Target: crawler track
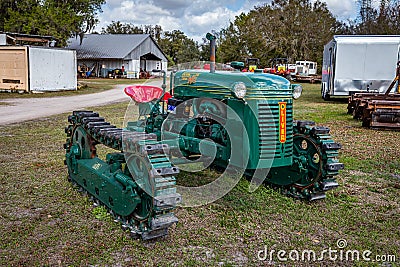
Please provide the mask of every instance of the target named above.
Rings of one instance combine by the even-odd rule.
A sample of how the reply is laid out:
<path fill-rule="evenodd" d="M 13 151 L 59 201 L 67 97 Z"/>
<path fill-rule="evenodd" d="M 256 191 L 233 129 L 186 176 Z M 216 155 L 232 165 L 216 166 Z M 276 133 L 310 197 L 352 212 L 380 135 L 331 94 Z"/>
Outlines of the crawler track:
<path fill-rule="evenodd" d="M 306 199 L 312 201 L 325 198 L 325 192 L 333 189 L 339 186 L 334 177 L 339 174 L 339 170 L 344 169 L 344 165 L 338 161 L 339 150 L 341 149 L 341 145 L 334 142 L 330 134 L 330 129 L 326 127 L 315 126 L 315 123 L 311 121 L 296 121 L 294 127 L 294 139 L 293 164 L 291 168 L 282 168 L 271 171 L 272 178 L 278 185 L 280 177 L 292 177 L 294 184 L 284 185 L 280 186 L 284 193 L 290 196 L 297 198 Z"/>
<path fill-rule="evenodd" d="M 172 211 L 181 200 L 180 195 L 176 193 L 175 182 L 175 176 L 179 171 L 177 167 L 171 166 L 167 156 L 168 152 L 168 145 L 158 142 L 155 135 L 121 129 L 107 122 L 97 113 L 90 111 L 74 111 L 68 119 L 70 125 L 65 129 L 68 139 L 64 147 L 66 151 L 66 162 L 70 180 L 92 196 L 95 202 L 105 206 L 110 212 L 122 225 L 123 229 L 129 230 L 133 237 L 140 237 L 145 240 L 167 235 L 169 227 L 178 221 Z M 97 144 L 102 144 L 118 152 L 108 154 L 105 162 L 97 157 Z"/>

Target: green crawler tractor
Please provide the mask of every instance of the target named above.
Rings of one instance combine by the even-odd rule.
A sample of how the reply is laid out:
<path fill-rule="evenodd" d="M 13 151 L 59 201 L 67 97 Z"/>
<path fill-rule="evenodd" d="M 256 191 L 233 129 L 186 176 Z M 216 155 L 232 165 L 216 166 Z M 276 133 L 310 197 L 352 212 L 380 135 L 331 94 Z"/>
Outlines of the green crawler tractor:
<path fill-rule="evenodd" d="M 230 188 L 236 184 L 225 177 L 225 182 L 214 182 L 209 184 L 210 191 L 208 195 L 194 190 L 184 190 L 175 183 L 182 164 L 201 162 L 205 167 L 216 166 L 229 176 L 233 173 L 250 177 L 253 189 L 262 184 L 268 184 L 279 188 L 288 195 L 299 199 L 314 200 L 325 198 L 325 192 L 338 186 L 335 177 L 344 166 L 338 160 L 338 152 L 342 145 L 333 141 L 329 133 L 329 128 L 317 126 L 312 121 L 293 121 L 293 99 L 300 97 L 302 89 L 300 85 L 294 85 L 282 77 L 271 74 L 215 71 L 215 62 L 211 61 L 210 71 L 202 70 L 180 70 L 170 74 L 170 90 L 166 92 L 165 78 L 162 88 L 147 86 L 134 86 L 126 88 L 125 92 L 138 104 L 140 119 L 131 120 L 129 114 L 125 129 L 117 128 L 93 111 L 76 111 L 68 118 L 70 125 L 65 129 L 68 137 L 65 147 L 69 179 L 91 195 L 95 201 L 103 205 L 120 221 L 123 228 L 129 230 L 134 237 L 149 239 L 167 235 L 169 227 L 178 221 L 173 212 L 178 205 L 197 205 L 208 203 L 200 197 L 217 195 L 222 190 Z M 115 150 L 103 160 L 97 156 L 96 147 L 99 143 Z M 214 36 L 208 35 L 213 53 Z"/>

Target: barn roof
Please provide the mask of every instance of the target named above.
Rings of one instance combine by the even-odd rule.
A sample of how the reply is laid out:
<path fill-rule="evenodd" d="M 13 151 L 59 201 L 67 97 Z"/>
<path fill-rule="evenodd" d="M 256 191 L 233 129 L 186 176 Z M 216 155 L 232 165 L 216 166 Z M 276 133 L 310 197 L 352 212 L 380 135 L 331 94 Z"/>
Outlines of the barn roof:
<path fill-rule="evenodd" d="M 166 58 L 164 54 L 152 37 L 148 34 L 85 34 L 83 38 L 82 43 L 80 43 L 80 37 L 70 38 L 67 43 L 68 44 L 67 48 L 77 50 L 77 59 L 123 59 L 127 58 L 130 53 L 137 48 L 149 38 L 154 44 L 158 49 L 160 53 Z"/>

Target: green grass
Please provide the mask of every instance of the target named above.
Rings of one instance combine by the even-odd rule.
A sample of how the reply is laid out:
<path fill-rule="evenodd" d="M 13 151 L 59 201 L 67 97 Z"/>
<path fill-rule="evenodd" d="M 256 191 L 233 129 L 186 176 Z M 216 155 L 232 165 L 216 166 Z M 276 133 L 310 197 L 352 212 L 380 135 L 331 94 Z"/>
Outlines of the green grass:
<path fill-rule="evenodd" d="M 269 264 L 257 260 L 257 253 L 266 246 L 270 250 L 314 250 L 318 253 L 327 248 L 337 249 L 336 243 L 338 239 L 346 239 L 348 243 L 347 249 L 364 251 L 369 249 L 374 254 L 396 254 L 398 263 L 389 266 L 398 266 L 400 255 L 400 149 L 400 132 L 370 130 L 361 127 L 361 122 L 355 121 L 347 114 L 345 101 L 324 102 L 319 95 L 319 85 L 304 84 L 304 95 L 295 104 L 295 119 L 311 119 L 330 127 L 332 136 L 343 145 L 339 158 L 346 164 L 346 169 L 337 177 L 340 187 L 328 193 L 325 200 L 313 203 L 303 202 L 286 197 L 271 188 L 261 187 L 253 193 L 248 192 L 249 181 L 242 179 L 234 189 L 221 199 L 209 205 L 193 208 L 178 208 L 176 212 L 180 224 L 171 228 L 169 237 L 147 242 L 130 239 L 102 208 L 94 208 L 89 200 L 76 191 L 66 179 L 67 173 L 63 164 L 64 152 L 62 145 L 65 141 L 64 128 L 67 124 L 68 113 L 14 125 L 0 127 L 0 241 L 0 266 L 216 266 L 257 266 Z M 95 108 L 103 117 L 121 126 L 128 102 Z M 197 184 L 199 179 L 208 179 L 219 174 L 208 170 L 201 174 L 182 173 L 180 183 L 190 185 Z M 332 266 L 336 264 L 344 266 L 382 266 L 377 263 L 355 262 L 333 262 L 328 260 L 311 264 L 315 266 Z M 289 262 L 289 266 L 308 266 L 307 262 Z M 270 265 L 283 266 L 285 262 L 278 262 L 275 254 L 275 262 Z"/>
<path fill-rule="evenodd" d="M 79 89 L 75 91 L 57 91 L 53 92 L 33 93 L 19 93 L 15 91 L 11 93 L 3 91 L 0 91 L 0 99 L 17 98 L 38 98 L 47 97 L 68 96 L 75 95 L 96 93 L 107 90 L 112 89 L 116 85 L 120 84 L 125 85 L 140 83 L 145 82 L 147 80 L 139 79 L 107 79 L 98 78 L 94 79 L 81 79 L 78 81 Z"/>

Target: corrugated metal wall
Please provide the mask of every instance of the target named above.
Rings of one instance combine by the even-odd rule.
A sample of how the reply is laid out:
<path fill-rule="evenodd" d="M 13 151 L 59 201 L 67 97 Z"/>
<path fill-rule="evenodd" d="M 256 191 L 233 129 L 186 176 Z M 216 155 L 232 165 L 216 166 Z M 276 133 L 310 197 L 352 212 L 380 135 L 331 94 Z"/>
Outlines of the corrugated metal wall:
<path fill-rule="evenodd" d="M 167 61 L 166 57 L 163 54 L 160 50 L 152 40 L 151 38 L 147 38 L 144 42 L 139 45 L 136 49 L 132 51 L 128 57 L 129 59 L 138 60 L 142 56 L 149 53 L 153 54 L 159 58 L 163 61 Z"/>
<path fill-rule="evenodd" d="M 100 61 L 92 60 L 78 60 L 78 66 L 86 65 L 90 69 L 94 64 L 98 64 L 101 69 L 99 70 L 98 75 L 102 77 L 107 77 L 101 74 L 103 73 L 102 69 L 106 69 L 111 70 L 116 69 L 120 69 L 123 65 L 126 71 L 135 72 L 140 72 L 140 70 L 145 70 L 150 72 L 154 69 L 163 70 L 167 70 L 167 62 L 163 62 L 156 60 L 129 60 L 131 61 L 123 60 L 98 60 Z M 97 75 L 97 70 L 95 74 Z"/>

